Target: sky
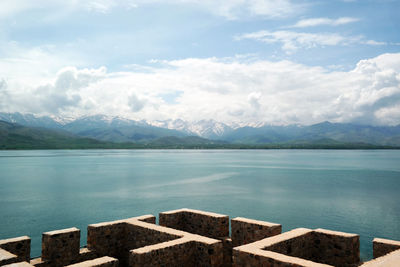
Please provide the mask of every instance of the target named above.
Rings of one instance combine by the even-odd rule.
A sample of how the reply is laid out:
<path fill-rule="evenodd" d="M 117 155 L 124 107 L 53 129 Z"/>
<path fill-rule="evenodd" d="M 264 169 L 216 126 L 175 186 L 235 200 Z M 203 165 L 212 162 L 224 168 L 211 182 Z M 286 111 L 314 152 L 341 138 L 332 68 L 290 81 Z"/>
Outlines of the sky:
<path fill-rule="evenodd" d="M 192 122 L 210 119 L 228 124 L 252 125 L 265 124 L 277 125 L 300 124 L 307 125 L 325 121 L 374 125 L 400 125 L 400 1 L 394 0 L 130 0 L 0 0 L 0 111 L 28 113 L 67 118 L 102 114 L 149 121 L 181 119 Z"/>

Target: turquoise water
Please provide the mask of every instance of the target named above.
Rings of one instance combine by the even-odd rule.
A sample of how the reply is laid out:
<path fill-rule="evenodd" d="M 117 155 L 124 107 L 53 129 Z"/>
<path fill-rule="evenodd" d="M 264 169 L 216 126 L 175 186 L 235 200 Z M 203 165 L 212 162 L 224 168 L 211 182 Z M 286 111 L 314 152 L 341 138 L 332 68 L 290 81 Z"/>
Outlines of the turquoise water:
<path fill-rule="evenodd" d="M 32 238 L 32 256 L 40 256 L 42 232 L 76 226 L 81 229 L 82 245 L 86 243 L 86 228 L 88 224 L 147 214 L 157 215 L 158 212 L 185 207 L 221 213 L 234 217 L 239 216 L 268 221 L 282 224 L 284 232 L 297 227 L 322 228 L 361 234 L 361 255 L 365 260 L 372 256 L 372 237 L 380 237 L 400 240 L 400 151 L 395 150 L 184 150 L 49 150 L 45 151 L 0 151 L 0 239 L 28 235 Z"/>

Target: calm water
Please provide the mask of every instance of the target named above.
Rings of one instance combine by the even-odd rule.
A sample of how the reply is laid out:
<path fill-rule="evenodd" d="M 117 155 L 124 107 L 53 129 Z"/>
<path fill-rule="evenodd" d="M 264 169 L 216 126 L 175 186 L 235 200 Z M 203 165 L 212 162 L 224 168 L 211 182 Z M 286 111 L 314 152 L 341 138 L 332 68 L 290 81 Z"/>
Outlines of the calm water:
<path fill-rule="evenodd" d="M 40 256 L 42 232 L 76 226 L 81 229 L 82 245 L 86 243 L 86 226 L 91 223 L 119 219 L 146 214 L 158 215 L 158 212 L 185 207 L 221 213 L 234 217 L 239 216 L 281 223 L 284 231 L 298 227 L 323 228 L 361 234 L 361 256 L 365 259 L 372 257 L 372 237 L 380 237 L 400 240 L 400 151 L 285 150 L 122 150 L 63 150 L 59 151 L 0 151 L 0 239 L 25 235 L 32 237 L 32 256 Z"/>

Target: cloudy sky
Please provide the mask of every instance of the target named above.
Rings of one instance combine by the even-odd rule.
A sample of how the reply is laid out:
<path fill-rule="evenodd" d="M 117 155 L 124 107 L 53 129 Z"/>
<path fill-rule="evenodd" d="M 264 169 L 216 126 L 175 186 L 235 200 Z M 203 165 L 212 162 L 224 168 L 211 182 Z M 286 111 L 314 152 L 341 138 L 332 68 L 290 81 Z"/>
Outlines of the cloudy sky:
<path fill-rule="evenodd" d="M 318 123 L 322 121 L 345 122 L 379 125 L 400 125 L 400 1 L 392 0 L 123 0 L 0 0 L 0 111 L 71 117 L 101 114 L 153 121 L 179 118 L 190 121 L 212 119 L 227 123 L 255 124 L 264 123 L 277 125 Z"/>

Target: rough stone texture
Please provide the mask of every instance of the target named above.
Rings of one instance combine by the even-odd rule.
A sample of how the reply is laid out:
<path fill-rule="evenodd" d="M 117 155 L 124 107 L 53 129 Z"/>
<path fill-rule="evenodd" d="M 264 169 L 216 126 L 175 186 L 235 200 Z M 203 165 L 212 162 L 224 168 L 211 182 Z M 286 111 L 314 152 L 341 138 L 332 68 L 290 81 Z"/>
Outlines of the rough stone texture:
<path fill-rule="evenodd" d="M 399 267 L 400 265 L 400 249 L 398 249 L 383 256 L 376 258 L 361 265 L 360 267 Z"/>
<path fill-rule="evenodd" d="M 168 232 L 158 226 L 154 225 L 156 227 L 149 227 L 154 226 L 147 223 L 140 222 L 135 223 L 137 224 L 126 224 L 125 245 L 129 250 L 147 246 L 160 243 L 169 241 L 180 238 L 182 235 L 175 233 Z"/>
<path fill-rule="evenodd" d="M 0 240 L 0 248 L 5 250 L 13 254 L 17 255 L 18 261 L 29 261 L 30 257 L 30 249 L 31 239 L 27 236 L 22 236 L 22 237 Z"/>
<path fill-rule="evenodd" d="M 42 260 L 41 257 L 37 257 L 39 258 L 35 258 L 30 260 L 30 264 L 37 267 L 44 267 L 49 266 L 49 263 Z"/>
<path fill-rule="evenodd" d="M 139 220 L 139 221 L 155 224 L 156 222 L 156 217 L 152 215 L 142 215 L 144 216 L 135 217 L 135 219 Z"/>
<path fill-rule="evenodd" d="M 114 258 L 106 256 L 103 257 L 91 260 L 85 261 L 78 263 L 70 265 L 67 266 L 70 267 L 118 267 L 118 260 Z"/>
<path fill-rule="evenodd" d="M 375 259 L 361 265 L 359 255 L 359 235 L 320 229 L 315 230 L 300 228 L 280 234 L 281 225 L 241 218 L 232 219 L 232 239 L 224 234 L 229 234 L 228 217 L 224 215 L 193 210 L 183 209 L 160 213 L 160 223 L 169 227 L 156 225 L 154 215 L 148 215 L 110 222 L 88 225 L 88 247 L 79 249 L 80 230 L 74 228 L 44 233 L 42 241 L 42 257 L 29 260 L 30 244 L 29 237 L 0 240 L 0 266 L 25 267 L 31 266 L 40 267 L 54 267 L 71 265 L 75 267 L 98 266 L 212 266 L 218 267 L 243 266 L 306 266 L 310 267 L 337 266 L 389 267 L 400 266 L 400 242 L 386 239 L 373 239 Z"/>
<path fill-rule="evenodd" d="M 81 262 L 90 260 L 98 258 L 99 256 L 97 252 L 93 250 L 91 250 L 85 247 L 86 248 L 81 248 L 79 254 L 77 261 L 77 262 Z"/>
<path fill-rule="evenodd" d="M 143 241 L 143 237 L 139 238 L 140 242 L 135 245 L 141 248 L 131 250 L 129 262 L 130 266 L 150 266 L 222 266 L 223 260 L 222 245 L 221 241 L 173 229 L 141 222 L 135 222 L 136 230 L 147 235 L 145 239 L 149 245 L 144 246 Z M 164 241 L 165 238 L 171 239 L 168 241 Z M 186 264 L 180 264 L 186 260 Z M 176 256 L 182 252 L 181 256 Z M 135 262 L 139 260 L 139 265 Z"/>
<path fill-rule="evenodd" d="M 233 247 L 231 238 L 225 238 L 221 239 L 223 247 L 223 265 L 224 267 L 228 267 L 232 266 L 232 249 Z"/>
<path fill-rule="evenodd" d="M 224 254 L 223 256 L 223 245 L 221 241 L 213 240 L 215 241 L 209 242 L 204 242 L 204 240 L 198 239 L 194 241 L 195 246 L 194 249 L 194 255 L 195 265 L 193 266 L 223 266 L 224 262 L 223 261 Z"/>
<path fill-rule="evenodd" d="M 129 266 L 135 267 L 158 266 L 195 266 L 195 257 L 193 256 L 194 246 L 194 242 L 190 240 L 181 238 L 181 239 L 171 241 L 162 243 L 156 246 L 145 247 L 136 249 L 131 251 Z"/>
<path fill-rule="evenodd" d="M 87 238 L 88 249 L 96 251 L 99 255 L 104 256 L 108 255 L 109 256 L 118 258 L 122 266 L 128 264 L 129 254 L 129 250 L 141 247 L 167 241 L 178 238 L 179 236 L 157 231 L 150 229 L 145 226 L 152 226 L 154 219 L 149 217 L 145 218 L 141 217 L 124 220 L 88 225 L 88 240 Z M 150 221 L 150 223 L 144 222 L 146 221 Z"/>
<path fill-rule="evenodd" d="M 311 229 L 300 228 L 269 238 L 263 239 L 265 245 L 263 250 L 266 250 L 282 254 L 289 256 L 312 260 L 313 252 L 311 249 L 311 245 L 312 245 L 310 241 L 313 237 L 313 233 Z"/>
<path fill-rule="evenodd" d="M 334 266 L 314 262 L 300 258 L 288 256 L 283 254 L 278 253 L 269 251 L 246 251 L 234 249 L 233 252 L 233 267 L 255 267 L 259 266 L 266 267 L 332 267 Z"/>
<path fill-rule="evenodd" d="M 33 265 L 32 265 L 27 262 L 19 262 L 15 263 L 2 266 L 4 267 L 33 267 Z"/>
<path fill-rule="evenodd" d="M 208 212 L 198 211 L 200 210 L 184 209 L 170 211 L 159 213 L 159 223 L 160 225 L 184 231 L 191 233 L 200 235 L 212 238 L 222 238 L 229 237 L 229 216 Z"/>
<path fill-rule="evenodd" d="M 18 262 L 18 258 L 17 255 L 11 253 L 5 250 L 1 249 L 0 250 L 0 266 L 13 263 Z"/>
<path fill-rule="evenodd" d="M 246 262 L 252 261 L 256 258 L 262 262 L 270 262 L 268 266 L 281 266 L 278 264 L 293 264 L 296 266 L 314 266 L 314 264 L 328 264 L 334 266 L 357 266 L 359 263 L 359 236 L 357 235 L 321 229 L 313 230 L 303 228 L 299 228 L 294 230 L 242 246 L 234 248 L 233 258 L 234 266 L 246 266 Z"/>
<path fill-rule="evenodd" d="M 373 257 L 376 258 L 383 256 L 393 251 L 400 249 L 400 241 L 389 240 L 387 239 L 375 238 L 373 241 Z"/>
<path fill-rule="evenodd" d="M 179 266 L 179 262 L 186 261 L 194 261 L 204 263 L 198 266 L 222 266 L 222 242 L 217 240 L 200 236 L 177 230 L 160 226 L 153 224 L 155 222 L 154 218 L 141 216 L 141 217 L 132 218 L 113 222 L 94 224 L 88 226 L 88 249 L 94 250 L 101 255 L 106 255 L 115 257 L 119 259 L 121 266 L 129 265 L 132 266 L 164 266 L 168 261 L 168 266 L 175 263 Z M 186 251 L 180 258 L 176 256 L 183 251 Z M 203 250 L 208 253 L 202 253 Z"/>
<path fill-rule="evenodd" d="M 250 243 L 269 237 L 277 235 L 281 233 L 282 227 L 280 224 L 271 223 L 262 221 L 254 220 L 238 217 L 231 220 L 231 230 L 232 246 L 234 247 Z"/>
<path fill-rule="evenodd" d="M 74 263 L 78 260 L 79 256 L 80 246 L 80 230 L 75 227 L 71 228 L 43 233 L 42 238 L 42 260 L 51 262 L 51 265 L 57 266 L 61 266 L 70 264 Z"/>
<path fill-rule="evenodd" d="M 102 223 L 89 225 L 87 229 L 87 245 L 88 249 L 96 251 L 100 256 L 108 256 L 115 257 L 119 259 L 122 257 L 125 244 L 125 230 L 126 226 L 125 222 L 121 221 L 116 221 L 114 222 Z"/>
<path fill-rule="evenodd" d="M 318 262 L 330 264 L 336 266 L 353 266 L 357 265 L 360 261 L 360 255 L 359 250 L 360 244 L 359 239 L 359 235 L 340 232 L 327 230 L 323 229 L 317 229 L 313 231 L 313 236 L 312 240 L 313 246 L 309 249 L 313 251 L 312 260 Z"/>
<path fill-rule="evenodd" d="M 132 250 L 129 265 L 137 267 L 142 266 L 223 266 L 223 252 L 222 254 L 223 247 L 221 241 L 210 239 L 204 239 L 204 237 L 189 235 L 182 238 L 175 240 Z"/>
<path fill-rule="evenodd" d="M 181 209 L 159 213 L 159 224 L 171 228 L 181 230 L 187 232 L 204 236 L 221 240 L 223 244 L 223 252 L 224 266 L 231 266 L 232 252 L 232 241 L 229 237 L 229 216 L 220 214 L 190 209 Z"/>

